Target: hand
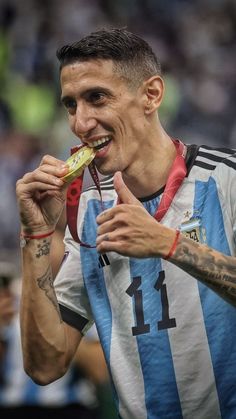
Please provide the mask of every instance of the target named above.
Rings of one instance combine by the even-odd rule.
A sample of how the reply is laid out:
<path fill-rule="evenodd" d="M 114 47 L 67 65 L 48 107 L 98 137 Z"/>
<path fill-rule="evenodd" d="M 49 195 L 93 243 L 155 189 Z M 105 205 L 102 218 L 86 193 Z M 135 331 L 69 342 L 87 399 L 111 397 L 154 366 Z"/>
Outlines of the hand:
<path fill-rule="evenodd" d="M 131 192 L 127 187 L 123 181 L 121 173 L 117 172 L 114 177 L 114 186 L 119 198 L 122 203 L 111 209 L 105 211 L 97 217 L 98 228 L 97 245 L 98 252 L 102 253 L 114 251 L 123 255 L 138 258 L 155 257 L 159 257 L 167 254 L 171 243 L 175 234 L 175 230 L 170 229 L 157 222 L 146 210 L 140 202 Z"/>
<path fill-rule="evenodd" d="M 21 221 L 23 231 L 30 233 L 47 232 L 54 229 L 62 212 L 66 198 L 66 191 L 67 187 L 61 178 L 64 175 L 68 172 L 67 166 L 61 161 L 49 155 L 43 157 L 39 167 L 32 172 L 25 174 L 22 179 L 18 180 L 16 186 L 16 193 L 17 195 Z"/>

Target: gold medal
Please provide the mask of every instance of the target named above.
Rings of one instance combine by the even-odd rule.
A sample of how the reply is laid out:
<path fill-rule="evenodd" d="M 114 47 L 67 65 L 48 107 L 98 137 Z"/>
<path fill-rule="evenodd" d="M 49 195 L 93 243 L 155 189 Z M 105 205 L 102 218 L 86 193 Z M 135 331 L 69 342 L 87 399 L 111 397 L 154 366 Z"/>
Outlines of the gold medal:
<path fill-rule="evenodd" d="M 63 180 L 67 183 L 71 182 L 74 179 L 82 174 L 84 170 L 91 162 L 94 158 L 96 154 L 95 150 L 92 148 L 85 146 L 84 146 L 76 152 L 69 157 L 65 163 L 69 166 L 69 171 L 66 175 L 62 177 L 62 181 Z"/>

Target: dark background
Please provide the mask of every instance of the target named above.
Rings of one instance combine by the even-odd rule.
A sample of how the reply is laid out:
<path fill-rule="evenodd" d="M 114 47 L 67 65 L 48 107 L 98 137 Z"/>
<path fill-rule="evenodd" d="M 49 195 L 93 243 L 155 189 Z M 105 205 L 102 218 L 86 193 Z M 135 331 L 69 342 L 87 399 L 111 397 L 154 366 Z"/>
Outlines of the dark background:
<path fill-rule="evenodd" d="M 160 117 L 165 128 L 171 135 L 181 138 L 184 142 L 232 147 L 236 147 L 235 99 L 236 87 L 236 0 L 230 0 L 116 0 L 0 0 L 0 260 L 8 259 L 17 264 L 19 260 L 18 240 L 19 234 L 19 224 L 15 196 L 15 182 L 23 173 L 34 168 L 46 152 L 64 159 L 68 157 L 70 147 L 78 142 L 68 128 L 65 112 L 60 103 L 60 93 L 58 73 L 58 63 L 55 55 L 56 49 L 66 43 L 74 41 L 93 30 L 108 26 L 124 26 L 142 36 L 151 44 L 161 62 L 166 83 L 166 96 L 160 111 Z"/>

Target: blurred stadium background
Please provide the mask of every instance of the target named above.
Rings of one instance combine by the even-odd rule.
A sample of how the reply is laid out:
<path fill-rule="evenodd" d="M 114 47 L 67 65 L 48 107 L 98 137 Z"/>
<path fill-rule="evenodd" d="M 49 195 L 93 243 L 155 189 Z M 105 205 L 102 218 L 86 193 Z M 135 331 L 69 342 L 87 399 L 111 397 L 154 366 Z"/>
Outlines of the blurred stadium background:
<path fill-rule="evenodd" d="M 51 153 L 63 159 L 68 157 L 70 147 L 78 142 L 68 128 L 65 112 L 60 103 L 60 94 L 58 64 L 55 54 L 57 48 L 103 26 L 124 26 L 142 36 L 151 44 L 161 62 L 166 82 L 166 97 L 161 108 L 161 117 L 163 124 L 171 135 L 181 138 L 187 143 L 205 143 L 209 145 L 222 145 L 235 148 L 236 141 L 236 0 L 58 0 L 0 0 L 0 252 L 0 259 L 19 264 L 19 224 L 15 196 L 15 181 L 27 171 L 35 167 L 44 153 Z"/>

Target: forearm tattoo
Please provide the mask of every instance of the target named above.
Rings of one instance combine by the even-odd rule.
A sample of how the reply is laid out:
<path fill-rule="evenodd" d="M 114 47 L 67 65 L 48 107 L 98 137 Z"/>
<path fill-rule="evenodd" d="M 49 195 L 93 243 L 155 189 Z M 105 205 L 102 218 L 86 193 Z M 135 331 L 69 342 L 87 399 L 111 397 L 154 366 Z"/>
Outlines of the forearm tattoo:
<path fill-rule="evenodd" d="M 57 300 L 53 284 L 53 277 L 52 272 L 50 267 L 48 267 L 44 275 L 43 275 L 37 279 L 38 286 L 44 291 L 47 297 L 52 303 L 56 310 L 59 316 L 60 322 L 62 322 L 61 316 Z"/>
<path fill-rule="evenodd" d="M 41 257 L 49 254 L 50 250 L 50 241 L 48 239 L 44 239 L 41 243 L 37 245 L 37 249 L 38 249 L 36 254 L 36 258 L 40 258 Z"/>
<path fill-rule="evenodd" d="M 236 258 L 234 257 L 224 255 L 205 245 L 201 245 L 189 239 L 182 236 L 180 241 L 176 249 L 172 262 L 204 284 L 208 286 L 233 305 L 236 306 Z"/>

